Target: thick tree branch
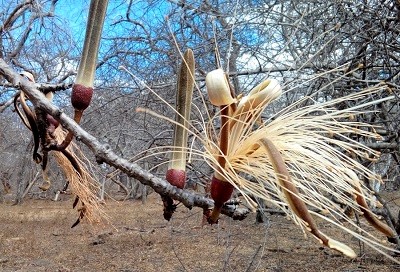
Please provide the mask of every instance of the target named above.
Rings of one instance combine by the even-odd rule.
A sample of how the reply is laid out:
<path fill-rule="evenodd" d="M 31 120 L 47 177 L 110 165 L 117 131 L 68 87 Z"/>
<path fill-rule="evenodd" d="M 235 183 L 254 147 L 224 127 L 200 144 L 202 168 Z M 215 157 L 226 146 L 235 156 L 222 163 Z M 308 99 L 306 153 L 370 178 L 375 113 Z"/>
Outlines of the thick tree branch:
<path fill-rule="evenodd" d="M 108 145 L 100 143 L 96 138 L 84 130 L 59 109 L 48 101 L 43 94 L 37 89 L 35 85 L 27 80 L 11 69 L 3 59 L 0 59 L 0 74 L 4 76 L 12 85 L 17 86 L 28 95 L 31 101 L 34 105 L 46 111 L 58 120 L 68 130 L 73 132 L 77 139 L 89 147 L 94 154 L 98 163 L 105 163 L 122 171 L 128 175 L 140 181 L 140 182 L 153 188 L 157 193 L 169 196 L 172 198 L 181 202 L 190 209 L 195 206 L 203 208 L 213 208 L 213 201 L 199 194 L 180 189 L 169 184 L 166 180 L 158 178 L 149 172 L 143 169 L 137 164 L 120 157 L 113 152 Z M 245 218 L 250 210 L 243 208 L 236 208 L 236 206 L 224 205 L 222 213 L 236 219 L 241 220 Z"/>

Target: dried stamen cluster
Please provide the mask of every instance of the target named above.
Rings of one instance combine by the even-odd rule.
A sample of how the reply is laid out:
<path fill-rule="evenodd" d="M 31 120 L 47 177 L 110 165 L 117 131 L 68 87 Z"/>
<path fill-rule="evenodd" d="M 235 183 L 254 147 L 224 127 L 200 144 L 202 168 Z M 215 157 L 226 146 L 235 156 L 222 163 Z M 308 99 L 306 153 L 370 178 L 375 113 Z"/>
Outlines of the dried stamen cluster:
<path fill-rule="evenodd" d="M 328 211 L 327 215 L 317 215 L 330 222 L 334 222 L 341 228 L 378 250 L 386 247 L 365 235 L 358 235 L 337 221 L 338 217 L 349 223 L 361 232 L 367 234 L 364 229 L 354 224 L 328 196 L 333 195 L 364 216 L 369 223 L 389 238 L 396 237 L 396 233 L 372 213 L 367 204 L 366 199 L 371 192 L 360 184 L 358 176 L 380 181 L 379 177 L 353 159 L 345 155 L 345 151 L 350 151 L 366 159 L 377 158 L 380 154 L 360 143 L 350 139 L 348 135 L 355 134 L 369 138 L 380 139 L 370 125 L 351 121 L 349 117 L 360 113 L 353 109 L 336 110 L 334 106 L 346 100 L 356 100 L 383 90 L 384 86 L 373 88 L 345 97 L 323 103 L 318 103 L 298 109 L 293 105 L 276 116 L 273 121 L 258 124 L 261 114 L 269 103 L 279 97 L 282 91 L 277 81 L 269 79 L 261 83 L 241 99 L 232 97 L 226 78 L 221 70 L 214 70 L 207 75 L 206 82 L 210 101 L 213 105 L 221 107 L 221 127 L 217 138 L 214 134 L 214 129 L 208 131 L 202 141 L 205 145 L 205 157 L 209 159 L 215 170 L 211 183 L 211 195 L 216 205 L 209 219 L 210 224 L 217 222 L 221 207 L 230 197 L 234 188 L 241 192 L 251 207 L 256 208 L 253 196 L 280 207 L 300 225 L 326 246 L 339 251 L 352 258 L 356 257 L 355 252 L 346 245 L 331 238 L 321 232 L 311 215 L 310 207 Z M 220 139 L 217 143 L 213 139 Z M 359 105 L 357 109 L 363 108 Z"/>

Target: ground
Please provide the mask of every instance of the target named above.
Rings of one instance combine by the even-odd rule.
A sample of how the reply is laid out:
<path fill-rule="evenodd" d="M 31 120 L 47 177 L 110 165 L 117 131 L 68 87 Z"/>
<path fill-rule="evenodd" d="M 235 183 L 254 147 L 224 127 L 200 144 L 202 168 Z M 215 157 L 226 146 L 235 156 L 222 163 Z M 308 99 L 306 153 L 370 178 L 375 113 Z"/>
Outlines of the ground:
<path fill-rule="evenodd" d="M 332 250 L 321 247 L 314 238 L 305 239 L 303 233 L 290 221 L 279 215 L 270 215 L 268 224 L 256 224 L 254 214 L 241 222 L 234 221 L 226 217 L 222 217 L 218 226 L 201 227 L 202 211 L 195 208 L 191 211 L 181 206 L 169 223 L 163 219 L 161 202 L 158 196 L 153 192 L 144 206 L 140 201 L 117 202 L 110 199 L 104 207 L 109 217 L 109 223 L 93 225 L 83 222 L 74 229 L 70 228 L 77 216 L 77 212 L 71 209 L 72 199 L 56 202 L 48 200 L 27 200 L 21 205 L 13 206 L 8 203 L 0 204 L 0 243 L 1 247 L 0 264 L 0 271 L 118 271 L 122 272 L 145 271 L 283 271 L 347 271 L 379 271 L 383 272 L 400 271 L 400 266 L 359 243 L 349 236 L 341 234 L 336 238 L 347 243 L 362 256 L 355 259 L 349 259 Z M 320 226 L 327 232 L 335 233 L 335 229 L 321 222 Z"/>

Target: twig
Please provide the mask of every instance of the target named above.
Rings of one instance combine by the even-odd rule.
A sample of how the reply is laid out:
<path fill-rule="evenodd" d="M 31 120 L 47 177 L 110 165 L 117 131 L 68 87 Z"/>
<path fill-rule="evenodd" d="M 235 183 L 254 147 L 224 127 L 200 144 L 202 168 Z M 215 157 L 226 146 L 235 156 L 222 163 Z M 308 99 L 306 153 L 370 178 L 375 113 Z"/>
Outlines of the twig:
<path fill-rule="evenodd" d="M 259 245 L 259 246 L 256 251 L 251 260 L 251 261 L 248 266 L 246 270 L 245 271 L 247 272 L 252 271 L 250 270 L 253 265 L 255 259 L 258 254 L 258 253 L 262 247 L 262 245 Z"/>
<path fill-rule="evenodd" d="M 175 249 L 175 240 L 172 236 L 172 230 L 171 232 L 171 238 L 170 236 L 171 240 L 172 248 L 176 258 L 179 262 L 182 267 L 182 268 L 184 271 L 188 271 L 185 266 Z"/>
<path fill-rule="evenodd" d="M 22 200 L 26 195 L 27 195 L 34 184 L 38 178 L 39 174 L 39 173 L 38 171 L 32 180 L 26 188 L 21 197 Z"/>
<path fill-rule="evenodd" d="M 376 193 L 374 194 L 377 200 L 381 203 L 383 207 L 383 211 L 382 214 L 387 224 L 393 229 L 397 231 L 396 225 L 399 224 L 400 224 L 400 222 L 397 222 L 396 224 L 396 220 L 391 213 L 386 201 L 382 198 L 378 192 L 374 192 Z M 400 241 L 399 237 L 400 233 L 396 233 L 398 234 L 394 237 L 392 242 L 395 242 L 397 246 L 397 248 L 400 248 Z"/>

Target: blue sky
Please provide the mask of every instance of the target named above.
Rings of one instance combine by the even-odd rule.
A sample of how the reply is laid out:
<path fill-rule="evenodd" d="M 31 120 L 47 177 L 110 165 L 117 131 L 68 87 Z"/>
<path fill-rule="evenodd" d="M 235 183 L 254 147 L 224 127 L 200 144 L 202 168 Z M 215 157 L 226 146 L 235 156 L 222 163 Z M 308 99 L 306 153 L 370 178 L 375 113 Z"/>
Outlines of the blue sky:
<path fill-rule="evenodd" d="M 70 26 L 73 31 L 74 35 L 77 35 L 77 39 L 84 39 L 84 32 L 86 24 L 89 6 L 90 6 L 90 0 L 62 0 L 57 2 L 55 11 L 55 15 Z M 110 0 L 108 5 L 107 12 L 107 16 L 105 25 L 107 25 L 111 22 L 116 20 L 118 17 L 125 16 L 126 10 L 126 6 L 120 8 L 120 6 L 123 1 Z"/>
<path fill-rule="evenodd" d="M 69 24 L 73 29 L 78 30 L 83 29 L 81 24 L 86 24 L 87 13 L 90 1 L 88 0 L 63 0 L 56 3 L 55 15 L 61 19 Z M 79 31 L 83 35 L 84 31 Z"/>

